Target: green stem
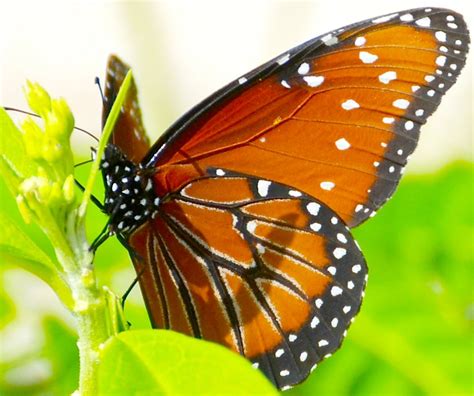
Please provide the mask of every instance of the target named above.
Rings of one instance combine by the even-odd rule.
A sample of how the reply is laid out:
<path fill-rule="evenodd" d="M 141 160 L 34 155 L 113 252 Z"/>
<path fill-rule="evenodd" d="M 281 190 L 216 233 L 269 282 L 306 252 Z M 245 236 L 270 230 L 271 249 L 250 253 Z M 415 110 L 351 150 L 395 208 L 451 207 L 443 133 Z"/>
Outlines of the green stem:
<path fill-rule="evenodd" d="M 68 223 L 68 239 L 74 253 L 74 264 L 69 266 L 66 259 L 63 264 L 66 271 L 69 283 L 76 303 L 74 311 L 77 320 L 79 340 L 78 345 L 80 356 L 80 367 L 79 390 L 80 395 L 85 396 L 98 394 L 98 367 L 101 346 L 118 328 L 109 324 L 117 322 L 116 313 L 110 310 L 110 297 L 107 297 L 105 292 L 98 288 L 92 264 L 92 255 L 89 251 L 89 246 L 86 239 L 84 223 L 86 210 L 104 150 L 119 114 L 131 82 L 132 75 L 130 70 L 123 82 L 105 125 L 102 137 L 97 152 L 97 157 L 93 164 L 86 186 L 81 203 L 76 213 L 71 214 Z"/>
<path fill-rule="evenodd" d="M 79 339 L 78 344 L 80 359 L 79 394 L 83 396 L 94 395 L 98 394 L 98 380 L 97 376 L 99 360 L 100 346 L 112 335 L 107 325 L 110 321 L 109 316 L 110 315 L 104 293 L 98 288 L 92 263 L 93 256 L 90 252 L 84 229 L 76 216 L 76 211 L 69 214 L 66 233 L 69 248 L 66 252 L 57 249 L 56 254 L 64 269 L 67 282 L 72 292 L 74 303 L 72 311 L 76 319 Z"/>

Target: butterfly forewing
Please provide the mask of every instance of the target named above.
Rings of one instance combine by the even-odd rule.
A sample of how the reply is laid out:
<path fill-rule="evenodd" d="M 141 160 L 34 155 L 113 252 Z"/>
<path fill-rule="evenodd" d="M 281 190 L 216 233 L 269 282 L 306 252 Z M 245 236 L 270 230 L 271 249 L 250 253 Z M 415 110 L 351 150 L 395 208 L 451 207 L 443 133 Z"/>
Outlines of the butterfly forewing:
<path fill-rule="evenodd" d="M 147 257 L 146 263 L 135 260 L 142 288 L 154 326 L 168 328 L 223 344 L 247 357 L 280 387 L 297 383 L 303 380 L 317 363 L 338 348 L 352 319 L 359 309 L 367 273 L 364 259 L 340 217 L 321 202 L 288 186 L 221 169 L 209 169 L 206 176 L 188 183 L 179 190 L 164 197 L 162 209 L 150 223 L 139 228 L 129 240 L 131 246 L 141 257 Z M 224 185 L 226 192 L 220 195 Z"/>
<path fill-rule="evenodd" d="M 119 147 L 129 160 L 138 163 L 150 149 L 150 142 L 143 125 L 141 111 L 138 100 L 137 89 L 133 78 L 126 97 L 121 112 L 116 122 L 110 142 Z M 130 68 L 117 57 L 113 55 L 109 57 L 105 82 L 105 88 L 102 121 L 104 127 L 107 118 L 123 81 L 127 73 Z"/>
<path fill-rule="evenodd" d="M 163 167 L 162 172 L 171 172 L 174 165 L 187 166 L 195 171 L 191 178 L 204 173 L 208 166 L 222 167 L 288 184 L 319 198 L 340 215 L 349 226 L 355 226 L 372 215 L 391 196 L 399 181 L 408 158 L 417 145 L 420 127 L 438 106 L 441 98 L 454 82 L 464 64 L 469 40 L 466 26 L 461 16 L 451 11 L 436 9 L 417 9 L 362 22 L 317 38 L 282 55 L 212 96 L 178 122 L 158 141 L 146 160 L 154 166 Z"/>

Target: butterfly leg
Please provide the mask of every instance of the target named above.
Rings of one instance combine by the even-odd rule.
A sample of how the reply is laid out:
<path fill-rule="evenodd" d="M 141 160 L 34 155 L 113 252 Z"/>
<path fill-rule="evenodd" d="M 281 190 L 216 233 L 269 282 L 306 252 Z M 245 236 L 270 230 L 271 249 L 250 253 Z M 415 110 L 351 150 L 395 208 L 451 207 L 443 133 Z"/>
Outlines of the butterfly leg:
<path fill-rule="evenodd" d="M 100 245 L 106 241 L 111 235 L 109 231 L 108 230 L 110 222 L 111 221 L 108 221 L 105 226 L 99 234 L 94 240 L 90 246 L 89 250 L 94 253 Z"/>
<path fill-rule="evenodd" d="M 121 299 L 121 304 L 123 309 L 125 309 L 125 304 L 126 300 L 131 292 L 138 282 L 144 271 L 145 270 L 141 270 L 140 272 L 135 278 L 123 295 Z"/>
<path fill-rule="evenodd" d="M 95 196 L 91 194 L 90 198 L 93 203 L 102 211 L 104 210 L 104 206 L 103 205 Z M 83 193 L 85 191 L 85 187 L 76 179 L 75 178 L 75 183 L 79 188 Z"/>

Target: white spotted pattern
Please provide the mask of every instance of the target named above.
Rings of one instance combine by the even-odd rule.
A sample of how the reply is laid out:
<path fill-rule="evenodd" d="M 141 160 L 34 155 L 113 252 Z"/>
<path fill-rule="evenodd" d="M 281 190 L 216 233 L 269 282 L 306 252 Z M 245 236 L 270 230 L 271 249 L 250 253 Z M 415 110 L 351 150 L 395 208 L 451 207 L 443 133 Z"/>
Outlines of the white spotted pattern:
<path fill-rule="evenodd" d="M 321 207 L 318 203 L 314 202 L 311 202 L 307 204 L 306 207 L 309 213 L 314 216 L 317 216 Z"/>
<path fill-rule="evenodd" d="M 352 99 L 349 99 L 347 100 L 341 104 L 341 107 L 345 110 L 350 110 L 360 108 L 360 106 L 356 101 Z"/>
<path fill-rule="evenodd" d="M 398 99 L 393 102 L 393 106 L 397 108 L 405 110 L 406 109 L 407 109 L 410 103 L 408 100 L 404 99 Z"/>
<path fill-rule="evenodd" d="M 314 88 L 320 86 L 324 81 L 324 77 L 322 76 L 306 76 L 302 78 L 307 84 L 307 85 Z"/>
<path fill-rule="evenodd" d="M 407 13 L 407 14 L 402 15 L 400 18 L 401 21 L 404 22 L 410 22 L 414 20 L 414 18 L 412 14 Z"/>
<path fill-rule="evenodd" d="M 268 195 L 268 191 L 271 184 L 271 182 L 266 180 L 259 180 L 257 184 L 257 189 L 260 196 L 265 197 Z"/>
<path fill-rule="evenodd" d="M 331 190 L 335 187 L 335 183 L 330 181 L 325 181 L 320 183 L 320 187 L 324 190 L 330 191 Z"/>
<path fill-rule="evenodd" d="M 357 37 L 355 41 L 355 45 L 357 46 L 361 46 L 365 44 L 366 42 L 366 41 L 365 37 L 360 36 L 362 37 Z"/>
<path fill-rule="evenodd" d="M 310 69 L 310 67 L 308 63 L 305 62 L 301 64 L 298 69 L 298 73 L 301 75 L 304 75 L 308 73 Z"/>
<path fill-rule="evenodd" d="M 345 248 L 344 248 L 339 247 L 334 249 L 333 254 L 336 259 L 340 259 L 346 255 L 347 251 Z"/>
<path fill-rule="evenodd" d="M 397 78 L 397 75 L 395 71 L 387 71 L 379 76 L 379 81 L 384 84 L 389 84 L 389 83 Z"/>
<path fill-rule="evenodd" d="M 429 17 L 425 17 L 420 19 L 415 22 L 418 26 L 423 27 L 430 27 L 431 23 L 431 19 Z"/>
<path fill-rule="evenodd" d="M 435 34 L 436 39 L 441 42 L 446 42 L 447 35 L 446 34 L 444 31 L 437 31 Z"/>
<path fill-rule="evenodd" d="M 333 296 L 337 296 L 342 294 L 343 290 L 338 286 L 333 286 L 331 289 L 331 295 Z"/>
<path fill-rule="evenodd" d="M 375 62 L 378 58 L 378 56 L 374 54 L 370 53 L 366 51 L 360 51 L 359 55 L 359 59 L 365 64 L 370 64 Z"/>
<path fill-rule="evenodd" d="M 336 146 L 338 150 L 346 150 L 351 147 L 350 143 L 344 138 L 339 138 L 335 143 Z"/>

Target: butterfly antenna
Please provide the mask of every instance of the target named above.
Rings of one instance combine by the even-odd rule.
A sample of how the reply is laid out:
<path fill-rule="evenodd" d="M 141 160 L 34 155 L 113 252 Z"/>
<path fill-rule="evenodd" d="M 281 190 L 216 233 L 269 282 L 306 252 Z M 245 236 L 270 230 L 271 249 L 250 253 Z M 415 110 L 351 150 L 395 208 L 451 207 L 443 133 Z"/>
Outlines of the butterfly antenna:
<path fill-rule="evenodd" d="M 5 107 L 4 108 L 6 111 L 10 111 L 17 112 L 32 116 L 39 118 L 41 118 L 40 116 L 34 113 L 19 109 L 10 107 Z M 99 141 L 99 139 L 91 133 L 79 127 L 74 126 L 74 129 L 84 133 L 93 139 L 97 142 Z"/>
<path fill-rule="evenodd" d="M 86 160 L 78 163 L 73 166 L 76 167 L 82 166 L 86 164 L 88 164 L 94 161 L 94 159 L 88 159 L 90 160 Z"/>
<path fill-rule="evenodd" d="M 101 97 L 103 105 L 104 103 L 105 105 L 106 100 L 105 96 L 104 96 L 101 84 L 100 79 L 99 77 L 95 77 L 95 84 L 97 84 Z"/>

